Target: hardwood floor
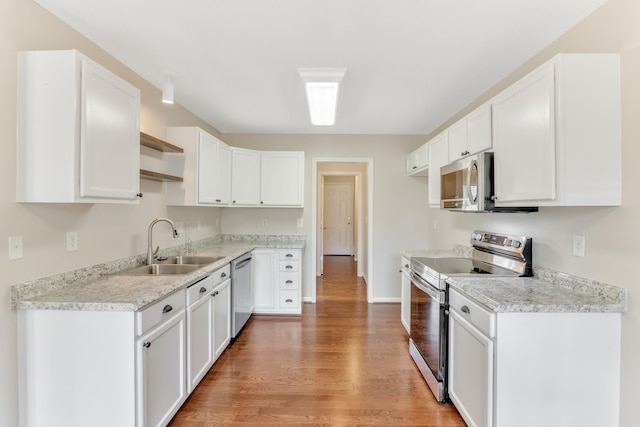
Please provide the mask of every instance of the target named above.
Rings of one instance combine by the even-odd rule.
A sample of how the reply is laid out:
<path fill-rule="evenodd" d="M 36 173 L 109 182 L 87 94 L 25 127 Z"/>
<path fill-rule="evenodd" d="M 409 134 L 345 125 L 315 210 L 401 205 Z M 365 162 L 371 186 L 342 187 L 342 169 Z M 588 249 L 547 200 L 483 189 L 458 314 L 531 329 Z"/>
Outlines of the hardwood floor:
<path fill-rule="evenodd" d="M 325 257 L 325 274 L 317 280 L 317 304 L 304 304 L 302 317 L 266 316 L 253 316 L 236 342 L 223 354 L 174 418 L 170 427 L 250 426 L 466 426 L 452 404 L 438 405 L 408 353 L 408 339 L 400 321 L 400 304 L 367 304 L 366 299 L 366 284 L 356 277 L 355 264 L 350 257 Z"/>

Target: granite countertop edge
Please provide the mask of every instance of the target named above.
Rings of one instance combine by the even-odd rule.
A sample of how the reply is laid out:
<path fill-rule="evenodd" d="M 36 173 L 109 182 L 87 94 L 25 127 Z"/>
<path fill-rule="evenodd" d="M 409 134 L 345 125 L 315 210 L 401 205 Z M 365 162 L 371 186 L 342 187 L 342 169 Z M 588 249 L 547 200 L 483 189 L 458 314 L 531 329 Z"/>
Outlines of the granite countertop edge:
<path fill-rule="evenodd" d="M 146 275 L 140 276 L 126 275 L 125 271 L 144 264 L 146 255 L 138 255 L 13 285 L 11 289 L 11 305 L 14 310 L 137 311 L 150 305 L 162 298 L 187 287 L 226 265 L 236 258 L 256 248 L 293 249 L 304 249 L 306 245 L 306 236 L 296 235 L 221 235 L 192 243 L 189 247 L 181 245 L 161 251 L 162 256 L 174 256 L 187 253 L 205 256 L 222 256 L 220 260 L 202 267 L 188 274 L 155 276 Z"/>

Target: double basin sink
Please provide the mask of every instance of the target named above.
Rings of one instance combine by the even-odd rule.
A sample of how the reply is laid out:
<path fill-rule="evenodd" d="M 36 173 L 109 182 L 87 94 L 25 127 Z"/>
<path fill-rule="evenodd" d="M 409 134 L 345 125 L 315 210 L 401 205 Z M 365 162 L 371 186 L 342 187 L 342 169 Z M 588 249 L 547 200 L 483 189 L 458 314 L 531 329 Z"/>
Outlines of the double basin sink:
<path fill-rule="evenodd" d="M 184 256 L 179 256 L 171 257 L 166 260 L 156 264 L 145 265 L 121 272 L 122 275 L 175 275 L 188 274 L 208 264 L 210 264 L 217 261 L 225 257 L 195 256 L 186 255 Z"/>

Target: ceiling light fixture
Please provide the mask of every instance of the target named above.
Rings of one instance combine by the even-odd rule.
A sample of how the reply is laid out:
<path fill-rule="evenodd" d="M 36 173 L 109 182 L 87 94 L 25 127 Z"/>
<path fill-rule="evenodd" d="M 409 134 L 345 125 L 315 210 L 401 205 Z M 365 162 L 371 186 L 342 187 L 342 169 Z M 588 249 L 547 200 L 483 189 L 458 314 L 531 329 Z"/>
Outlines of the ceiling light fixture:
<path fill-rule="evenodd" d="M 316 69 L 300 68 L 298 71 L 303 82 L 304 82 L 311 123 L 316 126 L 331 126 L 335 124 L 340 88 L 340 84 L 346 72 L 346 68 L 336 68 Z"/>
<path fill-rule="evenodd" d="M 172 81 L 172 77 L 175 77 L 175 74 L 167 72 L 165 74 L 166 80 L 163 86 L 162 95 L 162 102 L 168 104 L 174 104 L 174 86 Z"/>

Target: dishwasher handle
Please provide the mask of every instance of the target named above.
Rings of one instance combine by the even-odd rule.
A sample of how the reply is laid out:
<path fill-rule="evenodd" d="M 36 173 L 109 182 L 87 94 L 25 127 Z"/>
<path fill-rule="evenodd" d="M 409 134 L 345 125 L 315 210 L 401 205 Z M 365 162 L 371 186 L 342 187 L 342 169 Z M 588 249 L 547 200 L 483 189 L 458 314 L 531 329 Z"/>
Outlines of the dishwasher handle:
<path fill-rule="evenodd" d="M 235 269 L 238 270 L 243 268 L 251 262 L 252 258 L 253 257 L 250 257 L 242 261 L 235 265 Z"/>

